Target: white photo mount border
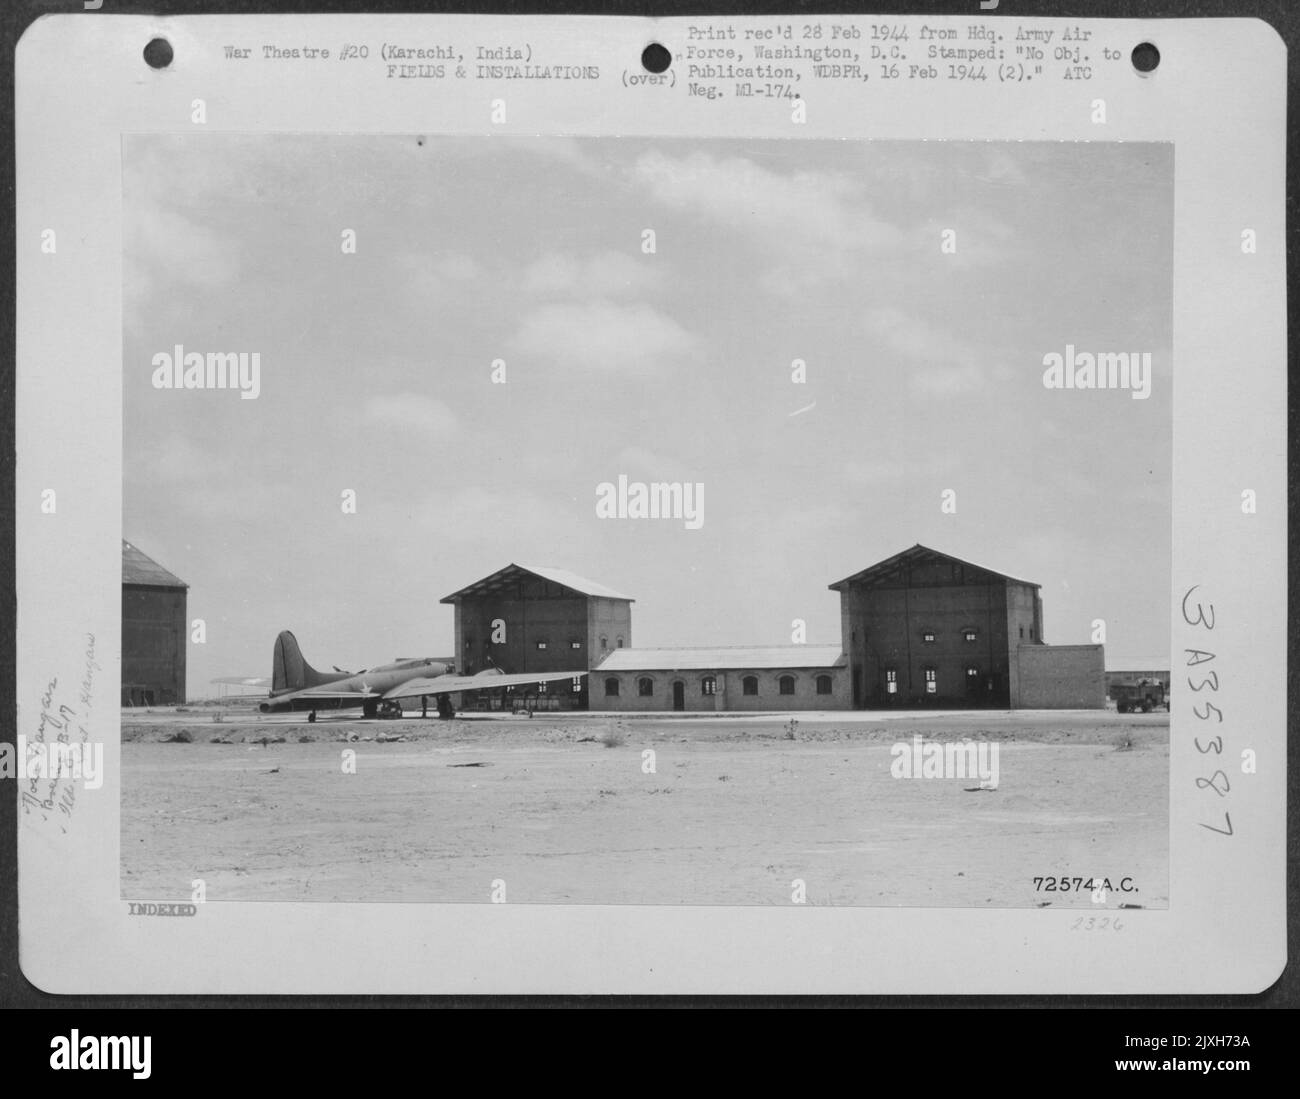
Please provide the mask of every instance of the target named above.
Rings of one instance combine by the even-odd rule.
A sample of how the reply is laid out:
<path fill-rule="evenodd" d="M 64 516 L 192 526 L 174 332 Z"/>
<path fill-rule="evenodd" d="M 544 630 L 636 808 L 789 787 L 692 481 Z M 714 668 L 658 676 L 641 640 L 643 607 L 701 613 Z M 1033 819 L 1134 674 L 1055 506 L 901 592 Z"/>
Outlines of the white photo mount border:
<path fill-rule="evenodd" d="M 1268 987 L 1285 965 L 1286 623 L 1286 532 L 1285 47 L 1263 21 L 1065 20 L 1024 16 L 1025 26 L 1081 25 L 1125 58 L 1087 83 L 992 84 L 978 92 L 949 83 L 813 89 L 797 122 L 787 100 L 693 102 L 684 89 L 579 79 L 499 90 L 473 79 L 428 93 L 387 85 L 381 74 L 305 62 L 273 72 L 233 68 L 221 55 L 226 41 L 296 41 L 315 48 L 449 35 L 463 41 L 527 40 L 562 57 L 579 52 L 615 73 L 634 69 L 647 42 L 685 43 L 691 24 L 770 25 L 790 17 L 679 17 L 329 16 L 45 16 L 21 37 L 16 62 L 18 336 L 17 417 L 18 733 L 33 726 L 52 683 L 81 684 L 93 663 L 101 680 L 90 717 L 105 745 L 105 793 L 119 792 L 119 716 L 110 689 L 120 636 L 121 440 L 121 140 L 129 132 L 191 132 L 199 99 L 207 132 L 748 136 L 786 139 L 1144 141 L 1175 145 L 1174 448 L 1170 909 L 1128 912 L 1125 931 L 1102 938 L 1070 932 L 1075 911 L 906 909 L 231 904 L 201 906 L 194 919 L 139 919 L 121 897 L 117 799 L 82 797 L 64 833 L 19 820 L 21 963 L 28 980 L 57 993 L 1249 993 Z M 1140 79 L 1127 60 L 1132 47 L 1148 40 L 1161 51 L 1158 71 Z M 141 51 L 155 37 L 172 44 L 172 64 L 151 71 Z M 826 24 L 921 23 L 922 17 L 832 16 Z M 925 17 L 927 24 L 961 26 L 979 17 Z M 57 228 L 58 254 L 42 252 L 42 232 Z M 42 494 L 57 488 L 57 516 L 41 512 Z M 1202 680 L 1217 671 L 1213 718 Z M 1258 769 L 1242 776 L 1239 757 L 1254 751 Z M 1244 491 L 1255 492 L 1255 512 L 1242 511 Z M 508 110 L 495 122 L 493 100 L 505 97 Z"/>

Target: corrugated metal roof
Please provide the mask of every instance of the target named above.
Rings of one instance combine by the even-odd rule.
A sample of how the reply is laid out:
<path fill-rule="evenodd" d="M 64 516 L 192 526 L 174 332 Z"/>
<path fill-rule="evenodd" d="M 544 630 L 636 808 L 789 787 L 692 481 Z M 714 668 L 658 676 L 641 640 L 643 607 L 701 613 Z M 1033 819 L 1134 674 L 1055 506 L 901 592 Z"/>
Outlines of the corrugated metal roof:
<path fill-rule="evenodd" d="M 971 567 L 1011 582 L 1041 588 L 1039 584 L 1009 575 L 980 564 L 935 550 L 918 543 L 905 550 L 841 580 L 827 586 L 832 590 L 841 590 L 845 585 L 877 579 L 886 579 L 906 564 L 942 559 Z"/>
<path fill-rule="evenodd" d="M 127 541 L 122 540 L 122 583 L 130 584 L 169 587 L 188 588 L 187 584 Z"/>
<path fill-rule="evenodd" d="M 563 569 L 540 566 L 519 566 L 527 571 L 585 594 L 589 595 L 628 601 L 634 600 L 606 586 L 595 582 Z"/>
<path fill-rule="evenodd" d="M 606 586 L 580 576 L 567 570 L 550 567 L 517 565 L 512 564 L 441 599 L 441 603 L 450 603 L 467 596 L 480 595 L 503 589 L 506 585 L 518 579 L 521 573 L 528 573 L 545 580 L 562 585 L 582 595 L 607 598 L 631 602 L 635 600 Z"/>
<path fill-rule="evenodd" d="M 650 671 L 801 668 L 819 668 L 840 665 L 845 661 L 840 646 L 808 645 L 783 646 L 726 646 L 691 648 L 629 648 L 613 650 L 597 667 L 596 671 Z"/>

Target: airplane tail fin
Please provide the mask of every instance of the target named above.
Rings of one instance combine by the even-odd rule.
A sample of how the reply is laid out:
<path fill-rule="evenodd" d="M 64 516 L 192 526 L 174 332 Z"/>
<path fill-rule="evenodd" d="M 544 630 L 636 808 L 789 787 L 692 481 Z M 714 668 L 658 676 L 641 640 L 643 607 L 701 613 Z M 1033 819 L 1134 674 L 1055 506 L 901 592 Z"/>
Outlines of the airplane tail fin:
<path fill-rule="evenodd" d="M 319 684 L 330 679 L 308 665 L 302 655 L 293 632 L 286 630 L 280 633 L 275 642 L 273 657 L 272 694 L 299 689 Z"/>

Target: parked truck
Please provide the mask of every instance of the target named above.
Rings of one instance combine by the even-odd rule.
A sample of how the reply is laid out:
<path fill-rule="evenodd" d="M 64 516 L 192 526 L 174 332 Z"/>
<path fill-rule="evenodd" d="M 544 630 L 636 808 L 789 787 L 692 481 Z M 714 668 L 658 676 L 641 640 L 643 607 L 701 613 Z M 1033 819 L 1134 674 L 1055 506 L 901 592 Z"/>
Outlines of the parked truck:
<path fill-rule="evenodd" d="M 1169 709 L 1168 695 L 1165 685 L 1157 680 L 1144 678 L 1130 683 L 1114 683 L 1109 691 L 1114 702 L 1119 713 L 1135 712 L 1144 713 L 1160 708 Z"/>

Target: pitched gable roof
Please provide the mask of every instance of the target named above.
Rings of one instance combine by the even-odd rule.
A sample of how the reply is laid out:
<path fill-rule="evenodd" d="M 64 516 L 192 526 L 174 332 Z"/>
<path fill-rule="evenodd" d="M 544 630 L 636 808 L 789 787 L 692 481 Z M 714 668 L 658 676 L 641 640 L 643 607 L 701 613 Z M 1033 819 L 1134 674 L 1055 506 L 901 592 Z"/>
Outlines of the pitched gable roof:
<path fill-rule="evenodd" d="M 513 563 L 500 570 L 442 598 L 441 603 L 453 603 L 464 598 L 500 592 L 530 575 L 562 586 L 582 596 L 597 597 L 633 602 L 632 598 L 600 584 L 563 569 L 539 566 L 522 566 Z"/>
<path fill-rule="evenodd" d="M 1039 584 L 1002 573 L 984 566 L 934 550 L 918 543 L 910 548 L 828 586 L 832 590 L 842 591 L 850 585 L 865 585 L 896 586 L 909 568 L 914 565 L 943 562 L 954 563 L 1004 581 L 1039 588 Z"/>
<path fill-rule="evenodd" d="M 162 587 L 189 588 L 187 584 L 124 539 L 122 545 L 122 584 Z"/>

